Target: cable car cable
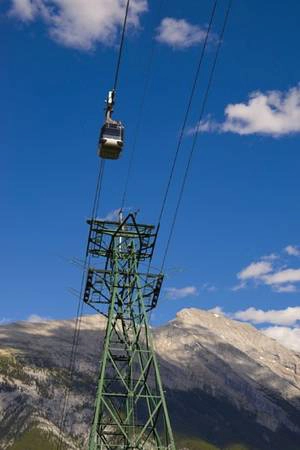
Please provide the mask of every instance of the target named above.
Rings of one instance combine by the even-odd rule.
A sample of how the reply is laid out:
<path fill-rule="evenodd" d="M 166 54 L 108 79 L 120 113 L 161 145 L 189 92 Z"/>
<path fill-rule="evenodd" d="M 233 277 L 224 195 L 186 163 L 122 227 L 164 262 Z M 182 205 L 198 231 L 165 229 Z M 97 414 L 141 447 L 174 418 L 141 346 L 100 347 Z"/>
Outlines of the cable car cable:
<path fill-rule="evenodd" d="M 72 380 L 74 371 L 77 349 L 78 345 L 83 305 L 82 298 L 85 274 L 88 260 L 88 253 L 86 252 L 83 274 L 82 278 L 80 294 L 77 307 L 77 313 L 76 317 L 71 351 L 69 368 L 70 380 L 70 385 Z M 130 0 L 127 0 L 123 24 L 120 44 L 116 68 L 115 72 L 113 92 L 116 90 L 118 82 L 125 37 L 126 28 L 129 9 Z M 96 189 L 92 211 L 92 220 L 94 220 L 98 210 L 100 194 L 104 170 L 104 161 L 102 158 L 97 180 Z M 60 437 L 58 445 L 58 450 L 60 450 L 62 443 L 62 433 L 63 431 L 67 404 L 69 395 L 70 387 L 66 390 L 60 425 Z"/>
<path fill-rule="evenodd" d="M 75 326 L 75 331 L 74 335 L 75 337 L 73 340 L 75 349 L 73 357 L 73 365 L 74 367 L 75 362 L 78 343 L 80 330 L 82 312 L 83 308 L 83 304 L 82 300 L 84 284 L 85 276 L 87 267 L 89 266 L 90 259 L 87 250 L 84 261 L 82 278 L 79 299 L 79 303 L 81 306 L 81 310 L 80 308 L 78 313 L 79 304 L 77 310 L 77 322 Z M 99 204 L 102 187 L 104 172 L 105 162 L 102 158 L 101 161 L 99 171 L 97 179 L 96 188 L 93 204 L 91 217 L 92 221 L 96 219 L 97 213 L 99 208 Z M 73 371 L 75 368 L 71 366 Z"/>
<path fill-rule="evenodd" d="M 165 264 L 173 234 L 178 215 L 179 210 L 181 203 L 192 159 L 197 142 L 199 133 L 198 127 L 195 131 L 193 140 L 191 148 L 185 170 L 180 190 L 179 195 L 175 209 L 172 222 L 170 229 L 161 267 L 161 272 L 164 268 Z M 201 106 L 197 124 L 199 124 L 202 120 L 206 105 L 211 87 L 216 67 L 217 62 L 222 44 L 223 39 L 228 21 L 229 16 L 232 5 L 233 0 L 229 0 L 227 9 L 225 15 L 222 28 L 215 55 L 211 69 L 208 82 Z"/>
<path fill-rule="evenodd" d="M 113 91 L 116 91 L 118 82 L 120 69 L 121 61 L 123 50 L 124 45 L 126 28 L 128 15 L 129 12 L 130 0 L 127 0 L 126 8 L 122 30 L 120 45 L 118 55 L 117 63 L 116 67 L 114 83 L 113 87 Z"/>
<path fill-rule="evenodd" d="M 203 46 L 201 51 L 200 56 L 195 75 L 189 100 L 182 127 L 174 158 L 167 185 L 162 204 L 159 216 L 158 224 L 158 228 L 159 228 L 165 207 L 171 183 L 173 177 L 176 164 L 184 133 L 188 117 L 191 107 L 193 98 L 195 93 L 198 80 L 204 56 L 208 41 L 208 39 L 211 29 L 217 6 L 219 0 L 215 0 L 213 6 L 212 11 L 210 15 L 209 23 L 206 34 Z M 125 187 L 123 195 L 122 202 L 121 210 L 124 208 L 130 176 L 132 165 L 133 155 L 132 153 L 127 175 Z M 149 67 L 151 65 L 155 47 L 155 43 L 154 43 L 151 54 Z M 147 272 L 148 274 L 150 272 L 152 257 L 151 257 L 148 263 Z M 149 322 L 151 319 L 151 311 L 149 317 Z M 146 90 L 147 79 L 146 79 L 145 90 Z M 134 147 L 136 144 L 136 139 L 134 142 Z M 141 122 L 141 113 L 139 116 Z M 142 106 L 144 100 L 142 98 Z M 162 7 L 163 0 L 161 4 Z"/>
<path fill-rule="evenodd" d="M 135 130 L 132 147 L 126 176 L 125 180 L 123 193 L 121 203 L 121 211 L 124 209 L 127 197 L 130 178 L 132 171 L 134 157 L 136 153 L 137 143 L 139 135 L 142 122 L 144 108 L 147 95 L 149 87 L 151 76 L 151 72 L 154 60 L 155 54 L 155 50 L 157 45 L 157 41 L 153 39 L 149 54 L 148 63 L 145 74 L 145 81 L 139 108 L 138 114 L 138 118 L 136 123 Z M 161 15 L 161 11 L 165 0 L 160 0 L 160 4 L 157 15 L 159 18 Z"/>
<path fill-rule="evenodd" d="M 206 33 L 203 45 L 201 51 L 194 78 L 190 95 L 188 101 L 188 105 L 184 117 L 183 123 L 181 129 L 179 138 L 174 156 L 172 165 L 163 199 L 161 209 L 159 214 L 158 223 L 158 229 L 159 229 L 165 207 L 171 184 L 173 178 L 174 172 L 182 142 L 186 126 L 192 103 L 195 93 L 201 69 L 208 40 L 216 10 L 218 2 L 218 0 L 215 0 L 212 9 L 209 20 L 209 24 Z M 148 266 L 147 273 L 149 273 L 151 268 L 152 256 L 149 261 Z M 149 319 L 149 323 L 151 320 L 151 312 L 150 310 Z M 162 272 L 162 267 L 159 271 Z"/>
<path fill-rule="evenodd" d="M 81 283 L 80 294 L 78 298 L 77 309 L 70 356 L 68 369 L 69 377 L 69 385 L 65 389 L 63 397 L 63 406 L 59 424 L 59 434 L 57 450 L 61 450 L 63 442 L 63 433 L 65 425 L 66 413 L 70 393 L 70 389 L 73 379 L 78 346 L 84 304 L 82 300 L 86 270 L 89 264 L 89 257 L 87 251 L 86 253 Z M 95 219 L 98 211 L 104 173 L 105 162 L 102 158 L 101 161 L 97 178 L 96 187 L 92 209 L 92 220 Z"/>
<path fill-rule="evenodd" d="M 127 173 L 125 181 L 123 194 L 122 196 L 121 207 L 120 211 L 122 212 L 124 208 L 127 197 L 128 189 L 130 178 L 132 172 L 133 162 L 136 151 L 137 143 L 140 130 L 145 103 L 150 81 L 151 77 L 151 70 L 153 65 L 155 54 L 155 50 L 157 45 L 157 41 L 153 39 L 152 44 L 150 51 L 149 62 L 148 66 L 146 70 L 146 76 L 141 100 L 139 110 L 138 118 L 135 129 L 135 133 L 133 141 L 133 144 L 130 156 Z M 146 272 L 148 276 L 151 270 L 151 266 L 153 255 L 152 255 L 147 264 L 147 268 Z M 161 17 L 161 13 L 165 0 L 161 0 L 157 15 L 159 17 Z M 152 309 L 149 313 L 149 324 L 151 320 Z M 145 293 L 146 286 L 144 291 Z M 158 231 L 158 226 L 157 231 Z"/>
<path fill-rule="evenodd" d="M 89 261 L 88 251 L 86 253 L 81 284 L 80 295 L 78 301 L 77 310 L 70 357 L 69 368 L 69 376 L 70 384 L 66 388 L 64 396 L 63 406 L 59 429 L 58 450 L 61 450 L 63 439 L 63 434 L 65 422 L 67 405 L 70 392 L 70 388 L 73 378 L 78 345 L 83 308 L 84 304 L 82 300 L 84 282 L 87 265 Z M 113 88 L 113 95 L 115 92 L 118 84 L 121 62 L 125 38 L 126 27 L 127 23 L 130 1 L 131 0 L 127 0 L 120 44 L 116 67 Z M 96 189 L 92 211 L 92 222 L 95 218 L 98 211 L 101 190 L 104 171 L 104 165 L 105 161 L 101 159 L 100 167 L 97 180 Z"/>
<path fill-rule="evenodd" d="M 73 378 L 78 347 L 81 324 L 83 309 L 84 304 L 82 300 L 84 283 L 85 278 L 86 270 L 88 266 L 89 262 L 88 254 L 86 253 L 83 272 L 82 276 L 80 294 L 78 299 L 77 310 L 74 329 L 68 372 L 69 372 L 69 386 L 65 389 L 63 401 L 63 405 L 59 428 L 59 440 L 57 450 L 61 450 L 63 441 L 63 433 L 65 425 L 66 413 L 69 397 L 70 392 L 70 388 Z M 93 204 L 92 211 L 92 220 L 94 220 L 96 216 L 98 207 L 102 184 L 104 169 L 105 161 L 101 160 L 99 171 L 97 179 L 96 188 Z"/>
<path fill-rule="evenodd" d="M 127 172 L 124 187 L 121 203 L 121 211 L 124 209 L 127 197 L 128 190 L 130 177 L 132 172 L 133 162 L 136 151 L 138 138 L 141 126 L 142 121 L 142 117 L 145 103 L 146 96 L 150 80 L 150 69 L 152 65 L 154 53 L 153 48 L 150 57 L 148 71 L 148 75 L 146 79 L 142 96 L 139 109 L 138 118 L 136 125 L 136 129 L 135 133 L 131 152 Z"/>
<path fill-rule="evenodd" d="M 127 0 L 123 24 L 122 28 L 121 39 L 118 54 L 113 85 L 113 89 L 108 92 L 106 103 L 105 120 L 100 132 L 98 147 L 98 155 L 104 159 L 118 159 L 124 143 L 124 128 L 121 122 L 112 119 L 112 114 L 114 110 L 116 90 L 117 88 L 119 77 L 121 62 L 123 52 L 127 21 L 129 12 L 130 0 Z"/>
<path fill-rule="evenodd" d="M 105 165 L 105 161 L 106 160 L 102 159 L 101 160 L 97 181 L 96 186 L 96 190 L 93 205 L 92 212 L 91 216 L 92 220 L 96 219 L 99 208 L 100 195 L 101 195 L 103 181 Z"/>
<path fill-rule="evenodd" d="M 205 39 L 203 43 L 198 64 L 196 70 L 189 99 L 179 137 L 172 165 L 167 184 L 162 203 L 161 209 L 159 214 L 158 223 L 160 223 L 164 212 L 172 181 L 174 174 L 175 169 L 183 139 L 187 123 L 196 89 L 199 77 L 203 62 L 204 57 L 208 42 L 209 35 L 211 30 L 217 6 L 219 0 L 215 0 L 212 9 L 209 21 L 209 24 L 206 32 Z"/>

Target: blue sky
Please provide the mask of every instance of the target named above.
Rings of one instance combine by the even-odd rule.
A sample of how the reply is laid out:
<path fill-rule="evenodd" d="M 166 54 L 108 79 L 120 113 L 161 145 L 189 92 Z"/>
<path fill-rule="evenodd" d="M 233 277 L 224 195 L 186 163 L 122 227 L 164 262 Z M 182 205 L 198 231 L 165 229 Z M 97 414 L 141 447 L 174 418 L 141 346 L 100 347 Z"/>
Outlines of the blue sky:
<path fill-rule="evenodd" d="M 287 8 L 283 2 L 247 0 L 233 4 L 203 123 L 196 123 L 227 2 L 220 1 L 200 80 L 179 159 L 158 243 L 154 265 L 160 262 L 192 137 L 190 133 L 199 126 L 199 138 L 168 258 L 164 289 L 152 321 L 156 325 L 172 318 L 180 308 L 191 306 L 209 309 L 217 306 L 233 316 L 268 328 L 270 335 L 284 339 L 299 340 L 300 239 L 299 235 L 300 153 L 300 104 L 298 43 L 300 38 L 298 22 L 300 4 L 292 0 Z M 86 0 L 67 1 L 7 0 L 0 3 L 2 69 L 0 74 L 2 151 L 0 184 L 2 212 L 1 255 L 1 320 L 22 320 L 33 314 L 43 317 L 62 318 L 75 316 L 76 300 L 68 291 L 68 287 L 79 288 L 81 272 L 71 261 L 83 256 L 87 234 L 85 222 L 90 213 L 99 161 L 96 155 L 98 132 L 103 119 L 103 101 L 112 84 L 122 13 L 122 1 Z M 166 182 L 212 3 L 208 1 L 160 1 L 132 0 L 129 29 L 123 59 L 115 116 L 126 124 L 126 144 L 121 161 L 107 163 L 99 215 L 105 216 L 119 207 L 139 112 L 139 108 L 152 48 L 154 55 L 126 206 L 140 210 L 140 220 L 155 224 Z"/>

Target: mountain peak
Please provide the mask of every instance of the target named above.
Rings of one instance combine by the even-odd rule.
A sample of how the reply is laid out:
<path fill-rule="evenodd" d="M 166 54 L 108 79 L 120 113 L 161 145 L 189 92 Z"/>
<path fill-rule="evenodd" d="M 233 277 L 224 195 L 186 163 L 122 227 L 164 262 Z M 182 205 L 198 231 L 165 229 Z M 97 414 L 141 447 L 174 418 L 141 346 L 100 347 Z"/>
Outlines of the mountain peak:
<path fill-rule="evenodd" d="M 203 321 L 205 318 L 208 319 L 216 318 L 225 317 L 222 313 L 217 313 L 213 311 L 205 310 L 197 308 L 189 307 L 191 308 L 184 308 L 178 312 L 177 311 L 176 318 L 186 323 L 191 323 L 191 324 Z"/>
<path fill-rule="evenodd" d="M 216 311 L 207 311 L 195 308 L 186 308 L 178 312 L 175 319 L 162 326 L 152 329 L 155 347 L 161 370 L 161 374 L 168 398 L 172 420 L 178 432 L 184 434 L 187 428 L 191 436 L 201 436 L 212 440 L 219 436 L 217 444 L 224 448 L 221 437 L 227 434 L 231 440 L 241 433 L 238 441 L 248 443 L 250 448 L 279 450 L 284 449 L 299 449 L 289 444 L 300 439 L 300 355 L 287 349 L 252 326 L 232 319 Z M 54 432 L 59 422 L 61 398 L 65 389 L 66 373 L 70 358 L 74 328 L 74 320 L 37 322 L 21 322 L 0 326 L 0 357 L 5 362 L 0 369 L 0 414 L 4 418 L 0 426 L 0 437 L 5 435 L 9 423 L 19 424 L 9 435 L 29 426 L 31 418 L 39 416 L 47 419 Z M 95 392 L 90 386 L 96 386 L 99 360 L 105 332 L 106 319 L 98 315 L 82 316 L 81 330 L 76 357 L 76 381 L 71 396 L 69 434 L 74 435 L 79 442 L 84 442 L 91 418 Z M 5 442 L 0 438 L 0 447 L 5 449 Z M 17 397 L 20 408 L 14 406 Z M 254 443 L 254 436 L 262 437 Z"/>

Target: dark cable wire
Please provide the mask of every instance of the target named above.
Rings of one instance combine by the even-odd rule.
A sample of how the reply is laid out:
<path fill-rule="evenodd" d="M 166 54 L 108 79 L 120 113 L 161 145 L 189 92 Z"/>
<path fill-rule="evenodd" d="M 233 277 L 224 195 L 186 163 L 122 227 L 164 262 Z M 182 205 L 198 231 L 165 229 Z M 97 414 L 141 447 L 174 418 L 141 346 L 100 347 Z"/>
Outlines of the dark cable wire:
<path fill-rule="evenodd" d="M 127 197 L 128 190 L 130 178 L 131 176 L 134 158 L 136 152 L 137 144 L 138 139 L 142 122 L 144 108 L 148 90 L 151 77 L 151 71 L 153 64 L 157 42 L 157 41 L 153 39 L 148 60 L 148 64 L 146 70 L 146 74 L 145 81 L 138 113 L 138 117 L 135 128 L 135 133 L 132 146 L 128 167 L 126 176 L 122 198 L 121 203 L 121 211 L 124 209 Z M 157 16 L 160 17 L 161 11 L 165 0 L 160 0 L 160 4 Z"/>
<path fill-rule="evenodd" d="M 202 65 L 205 52 L 208 42 L 209 35 L 210 33 L 218 2 L 218 0 L 215 0 L 213 6 L 210 17 L 208 27 L 206 33 L 204 42 L 201 51 L 193 82 L 191 92 L 189 97 L 188 104 L 185 114 L 178 141 L 176 149 L 174 156 L 172 165 L 163 199 L 161 208 L 158 220 L 158 225 L 161 222 L 171 184 L 173 178 L 174 172 L 182 142 L 186 126 L 192 103 L 195 93 Z M 147 272 L 148 273 L 150 272 L 152 257 L 149 261 Z M 151 319 L 151 310 L 149 316 L 149 323 Z M 162 274 L 163 265 L 160 271 Z"/>
<path fill-rule="evenodd" d="M 59 436 L 57 450 L 61 450 L 63 442 L 63 435 L 65 424 L 67 408 L 70 392 L 71 384 L 73 380 L 78 346 L 84 304 L 82 300 L 83 295 L 84 283 L 86 272 L 90 259 L 87 253 L 86 253 L 81 283 L 80 294 L 78 299 L 77 310 L 72 341 L 72 344 L 68 370 L 69 377 L 68 384 L 65 389 L 63 399 L 63 404 L 61 416 L 59 424 Z M 92 222 L 96 217 L 98 210 L 104 172 L 105 161 L 101 159 L 97 180 L 92 210 Z"/>
<path fill-rule="evenodd" d="M 118 82 L 120 68 L 125 38 L 126 27 L 127 23 L 128 14 L 129 10 L 130 0 L 127 0 L 126 8 L 125 13 L 122 31 L 121 40 L 119 49 L 117 62 L 115 75 L 114 84 L 113 90 L 116 91 Z"/>
<path fill-rule="evenodd" d="M 137 121 L 135 134 L 129 161 L 128 168 L 125 181 L 124 189 L 122 197 L 121 206 L 121 212 L 124 208 L 127 196 L 130 177 L 131 175 L 134 157 L 136 152 L 137 142 L 139 134 L 142 121 L 142 118 L 145 101 L 148 88 L 150 79 L 150 69 L 152 64 L 154 52 L 154 48 L 153 48 L 150 56 L 148 70 L 148 75 L 146 79 L 142 96 L 141 102 L 139 108 L 138 119 Z"/>
<path fill-rule="evenodd" d="M 168 180 L 167 186 L 165 192 L 158 220 L 158 224 L 160 224 L 166 204 L 167 199 L 177 160 L 182 141 L 186 126 L 187 121 L 191 107 L 197 84 L 203 60 L 208 41 L 208 39 L 212 25 L 216 10 L 218 0 L 215 0 L 210 17 L 209 23 L 206 34 L 204 42 L 202 48 L 193 83 L 190 95 L 182 126 L 174 157 L 173 162 Z M 152 258 L 151 256 L 148 264 L 147 273 L 149 274 L 151 266 Z M 150 311 L 149 316 L 149 323 L 151 319 L 151 315 L 152 311 Z M 162 273 L 162 270 L 159 271 Z M 129 180 L 129 174 L 128 177 Z M 124 195 L 123 198 L 124 201 Z"/>
<path fill-rule="evenodd" d="M 91 217 L 93 221 L 96 217 L 97 217 L 97 215 L 99 208 L 100 195 L 102 190 L 102 186 L 104 174 L 105 164 L 105 160 L 101 158 L 100 166 L 97 180 L 96 189 L 93 205 Z"/>
<path fill-rule="evenodd" d="M 134 157 L 136 152 L 138 138 L 139 136 L 142 120 L 145 103 L 151 77 L 151 69 L 152 69 L 157 41 L 154 39 L 150 50 L 149 63 L 146 70 L 146 76 L 141 101 L 140 103 L 138 117 L 135 129 L 135 133 L 126 176 L 122 198 L 121 205 L 121 212 L 123 211 L 127 197 L 129 183 L 132 171 Z M 151 267 L 151 263 L 153 258 L 153 254 L 148 263 L 146 272 L 148 277 Z M 160 5 L 157 16 L 160 17 L 162 8 L 165 0 L 161 0 Z M 152 309 L 149 313 L 149 324 L 151 319 Z M 146 289 L 145 287 L 144 293 Z"/>
<path fill-rule="evenodd" d="M 83 308 L 83 303 L 82 299 L 85 275 L 89 262 L 89 258 L 88 253 L 86 253 L 81 284 L 80 294 L 77 307 L 77 313 L 76 317 L 71 351 L 69 369 L 69 379 L 70 385 L 66 387 L 63 404 L 62 414 L 59 429 L 59 433 L 58 450 L 61 450 L 63 438 L 63 432 L 65 424 L 67 405 L 70 392 L 70 386 L 73 378 L 75 366 L 77 351 Z M 117 87 L 124 44 L 127 21 L 129 9 L 130 0 L 127 0 L 121 38 L 115 74 L 113 91 L 115 92 Z M 92 211 L 92 221 L 94 220 L 98 211 L 100 195 L 102 184 L 104 169 L 104 161 L 102 158 L 97 181 L 96 188 Z"/>
<path fill-rule="evenodd" d="M 178 214 L 179 209 L 182 199 L 192 159 L 197 142 L 199 133 L 198 125 L 197 125 L 188 159 L 183 178 L 180 191 L 173 218 L 162 263 L 162 270 L 163 270 L 169 249 L 173 234 Z M 232 5 L 232 0 L 229 0 L 228 6 L 226 11 L 224 20 L 214 59 L 211 70 L 206 90 L 203 99 L 197 124 L 199 124 L 202 120 L 208 97 L 213 79 L 214 74 L 218 58 L 225 32 L 228 20 L 229 15 Z"/>
<path fill-rule="evenodd" d="M 163 215 L 167 200 L 177 161 L 180 149 L 182 144 L 183 138 L 185 132 L 186 126 L 192 103 L 195 93 L 204 57 L 208 42 L 209 35 L 210 33 L 218 2 L 218 0 L 215 0 L 213 6 L 212 11 L 210 17 L 209 23 L 201 51 L 200 56 L 195 75 L 191 91 L 188 102 L 188 105 L 185 114 L 178 141 L 171 169 L 162 203 L 162 204 L 158 220 L 158 223 L 160 223 Z"/>
<path fill-rule="evenodd" d="M 69 367 L 69 386 L 66 387 L 64 396 L 62 413 L 59 428 L 59 437 L 57 450 L 61 450 L 63 441 L 63 433 L 65 425 L 66 413 L 70 391 L 70 387 L 73 379 L 78 346 L 81 323 L 84 304 L 82 300 L 84 285 L 84 281 L 87 268 L 89 264 L 89 255 L 86 253 L 80 291 L 80 295 L 78 300 L 77 311 L 75 322 L 71 351 Z M 113 91 L 115 92 L 117 87 L 124 44 L 127 21 L 129 9 L 130 0 L 127 0 L 121 38 L 115 74 Z M 96 189 L 92 211 L 92 221 L 95 219 L 99 208 L 99 202 L 104 171 L 104 166 L 105 162 L 102 158 L 97 180 Z"/>

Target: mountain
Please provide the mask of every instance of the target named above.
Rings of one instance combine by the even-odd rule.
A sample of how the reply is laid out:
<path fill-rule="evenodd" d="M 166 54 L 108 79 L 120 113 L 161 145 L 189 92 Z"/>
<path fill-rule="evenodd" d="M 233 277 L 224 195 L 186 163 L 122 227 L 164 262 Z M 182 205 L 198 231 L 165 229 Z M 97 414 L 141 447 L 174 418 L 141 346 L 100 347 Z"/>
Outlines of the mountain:
<path fill-rule="evenodd" d="M 214 313 L 196 309 L 183 309 L 174 319 L 165 325 L 152 330 L 171 417 L 179 448 L 194 450 L 240 449 L 255 450 L 300 450 L 300 355 L 284 347 L 251 326 Z M 58 432 L 65 390 L 68 385 L 68 368 L 74 325 L 74 320 L 34 322 L 19 322 L 0 326 L 0 448 L 14 450 L 54 450 Z M 68 449 L 82 449 L 85 445 L 92 415 L 98 364 L 105 327 L 105 319 L 100 316 L 86 316 L 82 319 L 75 374 L 69 396 L 65 441 Z"/>

